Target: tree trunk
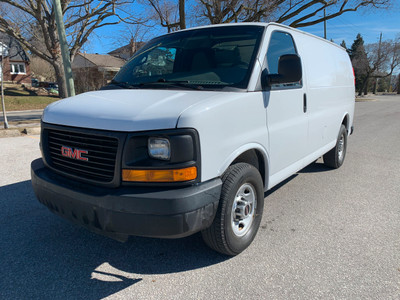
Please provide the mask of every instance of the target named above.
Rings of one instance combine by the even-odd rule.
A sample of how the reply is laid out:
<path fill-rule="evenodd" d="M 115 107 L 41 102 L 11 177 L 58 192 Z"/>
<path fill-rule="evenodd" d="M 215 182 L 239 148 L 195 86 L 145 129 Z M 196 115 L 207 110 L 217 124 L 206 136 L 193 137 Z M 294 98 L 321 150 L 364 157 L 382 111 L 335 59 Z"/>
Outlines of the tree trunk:
<path fill-rule="evenodd" d="M 52 64 L 55 71 L 55 74 L 58 85 L 59 96 L 60 98 L 64 98 L 68 97 L 68 94 L 66 85 L 65 76 L 62 63 L 57 61 Z"/>
<path fill-rule="evenodd" d="M 368 87 L 369 81 L 369 77 L 367 77 L 365 81 L 364 88 L 364 95 L 367 95 L 368 93 Z"/>
<path fill-rule="evenodd" d="M 363 79 L 363 81 L 361 87 L 359 90 L 359 91 L 358 95 L 361 96 L 364 92 L 364 95 L 367 95 L 368 91 L 368 86 L 369 78 L 371 77 L 367 76 Z"/>
<path fill-rule="evenodd" d="M 398 76 L 397 90 L 397 94 L 400 94 L 400 73 Z"/>

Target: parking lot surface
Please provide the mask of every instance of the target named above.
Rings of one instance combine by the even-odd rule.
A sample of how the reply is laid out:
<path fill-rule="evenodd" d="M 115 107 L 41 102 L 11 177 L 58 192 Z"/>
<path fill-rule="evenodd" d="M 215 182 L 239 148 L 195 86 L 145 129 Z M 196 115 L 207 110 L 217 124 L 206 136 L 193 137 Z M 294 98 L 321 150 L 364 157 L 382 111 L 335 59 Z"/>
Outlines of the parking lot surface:
<path fill-rule="evenodd" d="M 133 237 L 125 244 L 95 234 L 61 219 L 50 212 L 35 199 L 30 182 L 30 162 L 40 156 L 38 135 L 0 139 L 0 264 L 2 271 L 0 278 L 0 299 L 263 299 L 400 299 L 400 96 L 378 96 L 375 100 L 356 103 L 355 132 L 349 139 L 347 155 L 344 165 L 339 170 L 330 170 L 323 165 L 321 159 L 302 170 L 266 194 L 263 220 L 257 236 L 253 243 L 245 252 L 233 258 L 225 257 L 207 248 L 198 234 L 184 239 L 167 240 Z"/>

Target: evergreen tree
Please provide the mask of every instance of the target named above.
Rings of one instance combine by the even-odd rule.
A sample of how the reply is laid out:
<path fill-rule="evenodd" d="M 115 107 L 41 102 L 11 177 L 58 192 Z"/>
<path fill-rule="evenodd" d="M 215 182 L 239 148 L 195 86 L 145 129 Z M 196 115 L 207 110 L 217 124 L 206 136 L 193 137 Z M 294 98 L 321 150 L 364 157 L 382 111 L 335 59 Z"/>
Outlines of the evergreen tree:
<path fill-rule="evenodd" d="M 340 46 L 344 48 L 349 55 L 350 57 L 350 49 L 348 49 L 345 41 L 343 39 L 340 45 Z"/>
<path fill-rule="evenodd" d="M 349 52 L 350 58 L 353 65 L 354 70 L 356 79 L 356 90 L 360 96 L 362 93 L 366 94 L 368 92 L 366 91 L 368 84 L 368 70 L 369 64 L 366 52 L 364 46 L 364 41 L 361 35 L 362 34 L 358 34 L 351 47 L 348 52 Z"/>

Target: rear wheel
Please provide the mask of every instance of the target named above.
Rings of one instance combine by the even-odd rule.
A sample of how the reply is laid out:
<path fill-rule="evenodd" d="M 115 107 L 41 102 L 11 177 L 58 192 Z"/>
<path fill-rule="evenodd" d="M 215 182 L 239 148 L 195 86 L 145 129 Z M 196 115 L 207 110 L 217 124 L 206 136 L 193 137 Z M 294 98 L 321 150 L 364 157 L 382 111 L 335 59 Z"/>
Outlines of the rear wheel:
<path fill-rule="evenodd" d="M 228 255 L 237 255 L 248 247 L 253 240 L 258 230 L 262 216 L 264 201 L 263 183 L 260 173 L 254 166 L 244 163 L 239 163 L 230 166 L 223 176 L 222 180 L 223 182 L 219 206 L 214 220 L 211 226 L 202 232 L 203 239 L 208 246 L 221 253 Z"/>
<path fill-rule="evenodd" d="M 345 158 L 347 145 L 347 131 L 344 125 L 341 125 L 341 126 L 335 147 L 328 152 L 323 156 L 324 162 L 324 164 L 332 168 L 339 168 L 343 163 Z"/>

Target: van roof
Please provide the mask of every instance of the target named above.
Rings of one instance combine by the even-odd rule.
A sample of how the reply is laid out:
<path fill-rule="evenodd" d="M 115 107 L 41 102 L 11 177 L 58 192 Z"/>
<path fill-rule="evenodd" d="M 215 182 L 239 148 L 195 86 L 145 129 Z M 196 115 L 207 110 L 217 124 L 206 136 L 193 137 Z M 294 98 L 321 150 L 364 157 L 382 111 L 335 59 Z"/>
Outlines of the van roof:
<path fill-rule="evenodd" d="M 316 38 L 324 42 L 328 43 L 337 47 L 343 50 L 345 50 L 344 48 L 337 44 L 321 37 L 312 34 L 286 25 L 280 24 L 282 23 L 268 22 L 243 22 L 241 23 L 231 23 L 215 24 L 199 26 L 185 29 L 178 31 L 186 31 L 199 29 L 213 27 L 235 26 L 263 26 L 261 27 L 275 26 L 284 28 L 288 30 L 294 31 L 301 34 L 307 35 L 311 37 Z M 171 34 L 174 32 L 170 33 Z"/>

